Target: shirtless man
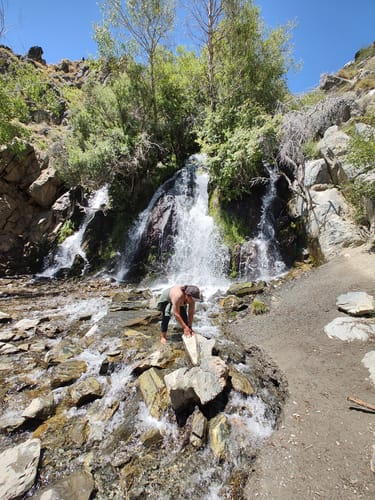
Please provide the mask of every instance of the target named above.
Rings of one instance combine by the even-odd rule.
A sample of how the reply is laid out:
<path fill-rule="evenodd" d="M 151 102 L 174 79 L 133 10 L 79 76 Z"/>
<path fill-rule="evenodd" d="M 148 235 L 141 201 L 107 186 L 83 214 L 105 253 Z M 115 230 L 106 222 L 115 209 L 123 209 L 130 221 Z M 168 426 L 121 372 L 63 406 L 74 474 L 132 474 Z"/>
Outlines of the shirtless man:
<path fill-rule="evenodd" d="M 167 331 L 172 312 L 181 325 L 186 336 L 190 336 L 195 335 L 192 326 L 195 309 L 195 301 L 201 301 L 202 299 L 200 291 L 198 287 L 191 285 L 176 285 L 163 291 L 158 301 L 158 309 L 162 312 L 161 329 L 161 343 L 166 343 Z M 186 310 L 188 305 L 188 313 Z"/>

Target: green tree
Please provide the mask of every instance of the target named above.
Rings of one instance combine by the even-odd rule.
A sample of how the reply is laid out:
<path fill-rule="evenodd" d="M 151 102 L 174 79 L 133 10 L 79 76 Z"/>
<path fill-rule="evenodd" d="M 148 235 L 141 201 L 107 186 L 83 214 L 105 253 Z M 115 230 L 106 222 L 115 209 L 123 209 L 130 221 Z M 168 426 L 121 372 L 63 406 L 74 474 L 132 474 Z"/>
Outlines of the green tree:
<path fill-rule="evenodd" d="M 123 29 L 126 36 L 136 44 L 138 51 L 146 59 L 149 68 L 152 103 L 153 116 L 155 124 L 157 124 L 158 118 L 156 91 L 155 59 L 157 50 L 174 26 L 175 14 L 175 7 L 174 0 L 106 0 L 102 5 L 103 11 L 106 19 L 110 24 L 116 28 Z"/>

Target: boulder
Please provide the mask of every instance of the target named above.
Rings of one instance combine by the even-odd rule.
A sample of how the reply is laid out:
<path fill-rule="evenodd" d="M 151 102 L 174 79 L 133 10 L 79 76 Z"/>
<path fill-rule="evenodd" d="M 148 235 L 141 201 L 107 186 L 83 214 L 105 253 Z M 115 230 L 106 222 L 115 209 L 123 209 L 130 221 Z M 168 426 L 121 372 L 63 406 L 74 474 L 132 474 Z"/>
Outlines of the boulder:
<path fill-rule="evenodd" d="M 63 185 L 63 181 L 59 177 L 56 172 L 54 168 L 48 167 L 42 171 L 38 178 L 31 184 L 29 188 L 29 192 L 31 197 L 36 203 L 42 207 L 50 207 L 58 198 L 61 189 Z"/>
<path fill-rule="evenodd" d="M 208 422 L 207 419 L 201 412 L 197 407 L 193 413 L 192 424 L 191 429 L 190 442 L 195 448 L 199 448 L 205 445 L 206 438 L 208 426 Z"/>
<path fill-rule="evenodd" d="M 43 396 L 33 399 L 29 406 L 22 412 L 22 417 L 29 419 L 34 419 L 43 420 L 50 417 L 53 413 L 55 408 L 54 398 L 52 392 L 47 395 Z"/>
<path fill-rule="evenodd" d="M 150 369 L 142 373 L 139 378 L 139 387 L 146 405 L 149 410 L 151 415 L 156 419 L 160 419 L 168 404 L 166 387 L 161 374 L 159 370 L 155 368 L 150 368 Z"/>
<path fill-rule="evenodd" d="M 367 320 L 359 318 L 343 317 L 336 318 L 324 327 L 324 332 L 331 338 L 337 338 L 346 341 L 352 341 L 357 340 L 366 341 L 375 336 L 375 320 Z"/>
<path fill-rule="evenodd" d="M 12 448 L 8 448 L 0 454 L 0 499 L 5 500 L 12 499 L 20 497 L 28 491 L 34 483 L 37 471 L 41 450 L 41 444 L 39 439 L 30 439 Z"/>
<path fill-rule="evenodd" d="M 347 313 L 353 316 L 363 316 L 375 313 L 375 304 L 374 297 L 370 295 L 365 292 L 348 292 L 350 293 L 343 294 L 337 297 L 336 301 L 336 305 L 338 309 Z"/>
<path fill-rule="evenodd" d="M 87 368 L 87 364 L 83 361 L 75 360 L 67 361 L 60 364 L 55 367 L 52 373 L 51 386 L 53 389 L 70 384 L 77 380 L 82 374 L 86 372 Z"/>
<path fill-rule="evenodd" d="M 347 153 L 350 140 L 350 137 L 346 133 L 339 129 L 338 125 L 333 125 L 326 130 L 323 137 L 319 142 L 318 147 L 320 151 L 323 156 L 329 156 L 330 152 L 331 152 L 337 157 L 343 156 Z"/>
<path fill-rule="evenodd" d="M 95 486 L 94 479 L 90 473 L 86 471 L 78 471 L 57 481 L 52 485 L 42 489 L 31 497 L 35 500 L 73 500 L 88 500 L 90 499 Z"/>
<path fill-rule="evenodd" d="M 102 397 L 103 395 L 103 387 L 95 377 L 89 377 L 71 387 L 68 392 L 70 402 L 74 405 L 78 407 Z"/>
<path fill-rule="evenodd" d="M 209 421 L 209 437 L 210 447 L 213 454 L 218 460 L 223 460 L 228 458 L 229 448 L 230 427 L 228 419 L 225 415 L 221 413 Z"/>

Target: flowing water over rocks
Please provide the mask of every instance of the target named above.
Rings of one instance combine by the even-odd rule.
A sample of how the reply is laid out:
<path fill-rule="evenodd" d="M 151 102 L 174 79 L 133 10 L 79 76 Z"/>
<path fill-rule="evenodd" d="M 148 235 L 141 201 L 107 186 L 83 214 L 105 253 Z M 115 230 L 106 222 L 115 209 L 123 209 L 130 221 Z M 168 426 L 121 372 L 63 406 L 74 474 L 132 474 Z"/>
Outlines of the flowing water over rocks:
<path fill-rule="evenodd" d="M 67 495 L 79 487 L 83 498 L 191 498 L 241 498 L 243 485 L 255 466 L 258 449 L 279 422 L 281 409 L 286 393 L 286 384 L 276 367 L 254 346 L 243 349 L 224 333 L 227 313 L 223 305 L 224 292 L 197 306 L 209 316 L 217 336 L 196 335 L 200 359 L 195 367 L 184 347 L 180 331 L 172 325 L 168 345 L 162 346 L 159 341 L 159 312 L 154 308 L 155 298 L 149 289 L 131 289 L 120 284 L 87 279 L 78 281 L 31 281 L 27 278 L 0 280 L 0 375 L 1 381 L 0 454 L 23 443 L 40 443 L 41 449 L 34 486 L 26 485 L 20 494 L 35 498 L 48 488 Z M 198 315 L 196 329 L 200 332 Z M 6 481 L 11 480 L 2 470 Z"/>

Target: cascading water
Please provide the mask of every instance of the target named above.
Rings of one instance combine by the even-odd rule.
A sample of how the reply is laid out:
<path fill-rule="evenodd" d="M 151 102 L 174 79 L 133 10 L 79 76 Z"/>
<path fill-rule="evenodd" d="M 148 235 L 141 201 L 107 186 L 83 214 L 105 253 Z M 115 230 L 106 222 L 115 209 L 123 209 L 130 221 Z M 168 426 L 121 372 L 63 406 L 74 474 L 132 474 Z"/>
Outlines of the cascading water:
<path fill-rule="evenodd" d="M 281 257 L 278 242 L 275 236 L 274 219 L 272 212 L 272 206 L 277 194 L 276 183 L 278 179 L 278 175 L 270 165 L 264 164 L 269 174 L 269 182 L 265 193 L 262 200 L 261 215 L 258 227 L 258 233 L 256 237 L 248 241 L 243 247 L 245 256 L 241 255 L 240 259 L 239 272 L 241 278 L 246 279 L 263 280 L 267 281 L 281 275 L 286 271 L 286 267 Z"/>
<path fill-rule="evenodd" d="M 37 274 L 37 277 L 42 278 L 52 278 L 62 269 L 71 268 L 77 255 L 81 257 L 85 263 L 85 268 L 88 264 L 85 252 L 82 247 L 83 240 L 86 229 L 94 217 L 96 212 L 103 207 L 107 206 L 109 201 L 108 194 L 108 186 L 106 185 L 92 194 L 89 199 L 87 208 L 85 210 L 85 217 L 79 229 L 73 234 L 65 239 L 63 243 L 58 246 L 53 257 L 52 264 L 49 264 L 42 273 Z"/>
<path fill-rule="evenodd" d="M 150 217 L 155 206 L 162 197 L 183 197 L 186 203 L 189 199 L 187 191 L 189 188 L 190 171 L 185 169 L 176 173 L 173 177 L 160 186 L 151 199 L 146 209 L 141 212 L 130 228 L 127 235 L 126 244 L 118 265 L 115 271 L 114 276 L 117 281 L 122 281 L 126 279 L 131 269 L 135 262 L 140 243 L 146 229 L 150 221 Z M 166 223 L 167 215 L 161 221 L 159 227 L 160 235 L 159 244 L 162 248 L 163 235 L 164 229 Z M 186 182 L 177 182 L 178 177 L 183 177 Z"/>
<path fill-rule="evenodd" d="M 176 205 L 176 225 L 177 229 L 174 241 L 174 252 L 167 267 L 168 273 L 168 285 L 179 283 L 190 283 L 199 286 L 207 295 L 211 295 L 220 288 L 225 289 L 229 286 L 229 282 L 225 277 L 226 270 L 229 262 L 228 250 L 222 242 L 219 231 L 213 219 L 208 213 L 208 194 L 207 190 L 209 177 L 207 172 L 203 170 L 197 170 L 195 177 L 194 195 L 188 207 L 184 198 L 178 198 Z"/>

